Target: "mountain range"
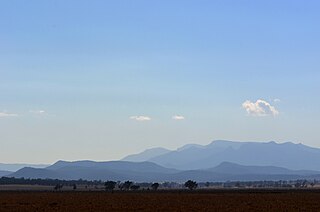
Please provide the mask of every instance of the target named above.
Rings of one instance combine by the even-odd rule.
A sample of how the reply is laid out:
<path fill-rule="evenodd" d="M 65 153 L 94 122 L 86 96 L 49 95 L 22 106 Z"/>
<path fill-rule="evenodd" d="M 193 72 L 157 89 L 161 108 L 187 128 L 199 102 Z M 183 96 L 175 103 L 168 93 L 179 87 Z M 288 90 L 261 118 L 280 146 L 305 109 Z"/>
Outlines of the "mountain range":
<path fill-rule="evenodd" d="M 0 170 L 0 177 L 6 176 L 11 174 L 14 172 Z"/>
<path fill-rule="evenodd" d="M 8 177 L 23 178 L 59 179 L 74 180 L 80 179 L 91 180 L 111 180 L 118 181 L 131 180 L 137 182 L 173 181 L 179 182 L 183 182 L 189 179 L 200 181 L 218 181 L 239 180 L 243 181 L 248 180 L 289 180 L 311 178 L 309 179 L 320 178 L 320 172 L 304 170 L 296 171 L 278 167 L 266 166 L 244 166 L 237 164 L 226 162 L 212 168 L 204 170 L 190 170 L 184 171 L 163 167 L 151 162 L 137 162 L 115 161 L 105 162 L 83 161 L 68 162 L 66 161 L 58 161 L 58 162 L 46 168 L 34 168 L 26 167 L 21 169 L 14 173 L 8 175 Z"/>
<path fill-rule="evenodd" d="M 122 160 L 124 161 L 141 162 L 150 160 L 150 159 L 158 156 L 163 155 L 170 152 L 170 150 L 163 148 L 160 147 L 156 148 L 148 149 L 142 152 L 143 153 L 129 155 L 123 158 Z"/>
<path fill-rule="evenodd" d="M 0 170 L 11 171 L 9 172 L 14 172 L 22 168 L 27 167 L 40 168 L 44 168 L 50 165 L 46 164 L 10 164 L 0 163 Z"/>
<path fill-rule="evenodd" d="M 146 157 L 146 151 L 135 155 L 135 158 L 147 158 L 146 160 L 169 168 L 173 168 L 182 170 L 199 169 L 206 169 L 214 167 L 224 162 L 230 162 L 243 165 L 260 166 L 275 166 L 295 170 L 307 169 L 308 170 L 320 170 L 320 149 L 311 147 L 301 144 L 296 144 L 289 142 L 279 144 L 275 142 L 238 142 L 217 140 L 207 145 L 191 145 L 189 144 L 176 150 L 167 152 L 164 153 Z M 126 156 L 123 160 L 129 160 L 132 156 Z"/>
<path fill-rule="evenodd" d="M 181 182 L 191 179 L 198 181 L 223 181 L 280 180 L 309 179 L 320 179 L 320 149 L 310 147 L 301 144 L 268 142 L 264 143 L 258 142 L 242 142 L 224 141 L 218 140 L 207 145 L 189 144 L 172 151 L 167 149 L 161 148 L 149 149 L 141 153 L 127 156 L 119 161 L 96 162 L 94 161 L 76 161 L 72 162 L 64 161 L 59 161 L 50 166 L 38 168 L 32 167 L 25 167 L 13 173 L 8 172 L 2 175 L 19 178 L 39 178 L 64 179 L 109 180 L 121 181 L 128 180 L 139 182 L 155 182 L 172 181 Z"/>

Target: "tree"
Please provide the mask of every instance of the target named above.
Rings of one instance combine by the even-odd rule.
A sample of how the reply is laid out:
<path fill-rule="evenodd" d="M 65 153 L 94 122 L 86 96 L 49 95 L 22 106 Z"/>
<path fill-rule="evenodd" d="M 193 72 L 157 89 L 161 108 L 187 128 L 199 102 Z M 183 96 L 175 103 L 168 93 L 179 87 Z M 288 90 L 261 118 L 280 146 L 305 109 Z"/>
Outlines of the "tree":
<path fill-rule="evenodd" d="M 153 190 L 157 190 L 159 186 L 159 183 L 153 183 L 151 186 Z"/>
<path fill-rule="evenodd" d="M 132 181 L 125 181 L 122 186 L 123 189 L 125 190 L 129 190 L 133 183 Z"/>
<path fill-rule="evenodd" d="M 193 190 L 197 188 L 198 184 L 197 185 L 196 181 L 188 180 L 187 183 L 186 181 L 184 185 L 186 185 L 184 186 L 190 189 L 191 190 Z"/>
<path fill-rule="evenodd" d="M 136 190 L 140 189 L 140 186 L 138 185 L 133 185 L 129 188 L 132 190 Z"/>
<path fill-rule="evenodd" d="M 63 186 L 62 184 L 57 184 L 54 188 L 54 190 L 61 190 Z"/>
<path fill-rule="evenodd" d="M 124 190 L 123 183 L 119 182 L 121 183 L 118 183 L 118 187 L 120 191 L 121 190 L 122 192 L 123 188 Z"/>
<path fill-rule="evenodd" d="M 73 190 L 76 190 L 77 188 L 76 184 L 73 184 Z"/>
<path fill-rule="evenodd" d="M 210 187 L 210 182 L 206 182 L 205 185 L 207 188 Z"/>
<path fill-rule="evenodd" d="M 105 183 L 105 190 L 109 191 L 113 191 L 117 183 L 114 181 L 108 181 L 106 182 Z"/>

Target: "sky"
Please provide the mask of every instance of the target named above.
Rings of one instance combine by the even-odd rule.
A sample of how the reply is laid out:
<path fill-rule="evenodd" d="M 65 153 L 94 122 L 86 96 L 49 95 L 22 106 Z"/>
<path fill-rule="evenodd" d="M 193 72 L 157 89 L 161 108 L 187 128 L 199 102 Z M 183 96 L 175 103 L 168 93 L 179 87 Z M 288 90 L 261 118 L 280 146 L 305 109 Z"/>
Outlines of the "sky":
<path fill-rule="evenodd" d="M 1 0 L 0 5 L 0 163 L 52 163 L 58 160 L 79 160 L 86 159 L 102 161 L 120 159 L 128 154 L 159 146 L 173 149 L 189 143 L 206 144 L 218 139 L 241 141 L 269 141 L 301 143 L 320 148 L 320 91 L 320 26 L 320 1 L 274 0 L 263 1 L 245 0 L 163 0 L 159 1 L 141 0 Z"/>

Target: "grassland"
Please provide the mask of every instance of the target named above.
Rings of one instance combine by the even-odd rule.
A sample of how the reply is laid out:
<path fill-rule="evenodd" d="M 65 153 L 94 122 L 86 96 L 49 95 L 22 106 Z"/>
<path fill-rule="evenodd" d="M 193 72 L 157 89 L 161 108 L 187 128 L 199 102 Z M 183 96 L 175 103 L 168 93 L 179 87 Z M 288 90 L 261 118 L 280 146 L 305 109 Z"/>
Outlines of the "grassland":
<path fill-rule="evenodd" d="M 135 192 L 116 192 L 112 193 L 102 192 L 69 192 L 19 191 L 5 191 L 0 192 L 0 211 L 319 211 L 320 207 L 320 191 L 316 190 L 223 190 L 205 191 L 167 191 L 149 192 L 145 191 Z"/>

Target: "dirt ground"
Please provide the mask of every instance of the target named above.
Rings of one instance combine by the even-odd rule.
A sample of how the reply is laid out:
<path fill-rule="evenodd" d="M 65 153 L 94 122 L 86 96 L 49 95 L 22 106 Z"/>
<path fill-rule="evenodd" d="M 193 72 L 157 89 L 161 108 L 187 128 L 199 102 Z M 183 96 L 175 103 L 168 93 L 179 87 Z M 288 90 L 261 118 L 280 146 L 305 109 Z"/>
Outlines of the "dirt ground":
<path fill-rule="evenodd" d="M 266 191 L 196 191 L 192 192 L 184 191 L 134 192 L 117 192 L 113 193 L 101 192 L 48 192 L 22 191 L 18 192 L 12 191 L 0 192 L 0 211 L 97 211 L 320 211 L 320 191 L 275 191 L 270 190 Z"/>

